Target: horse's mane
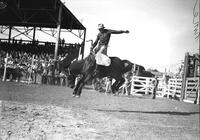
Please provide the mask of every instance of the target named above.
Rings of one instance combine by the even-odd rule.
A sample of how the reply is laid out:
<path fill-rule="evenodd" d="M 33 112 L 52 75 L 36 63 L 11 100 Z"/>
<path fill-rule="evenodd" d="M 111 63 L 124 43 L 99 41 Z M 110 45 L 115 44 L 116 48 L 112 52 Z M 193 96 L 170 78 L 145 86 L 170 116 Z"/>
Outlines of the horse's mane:
<path fill-rule="evenodd" d="M 96 60 L 95 59 L 95 55 L 94 54 L 90 54 L 83 60 L 88 61 L 89 64 L 93 64 Z"/>
<path fill-rule="evenodd" d="M 96 64 L 95 55 L 90 53 L 85 59 L 84 57 L 84 69 L 88 67 L 89 66 L 94 66 Z"/>

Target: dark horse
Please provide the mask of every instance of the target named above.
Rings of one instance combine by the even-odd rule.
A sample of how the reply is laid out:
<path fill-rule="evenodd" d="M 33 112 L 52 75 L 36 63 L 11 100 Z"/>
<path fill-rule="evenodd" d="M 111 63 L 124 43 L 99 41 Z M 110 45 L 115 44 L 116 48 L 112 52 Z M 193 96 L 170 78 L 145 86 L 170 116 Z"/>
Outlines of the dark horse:
<path fill-rule="evenodd" d="M 79 97 L 81 93 L 82 89 L 86 82 L 93 78 L 97 78 L 95 77 L 101 78 L 106 77 L 110 77 L 115 79 L 115 82 L 111 87 L 113 93 L 117 92 L 119 88 L 125 81 L 125 79 L 121 76 L 125 73 L 131 70 L 132 70 L 133 63 L 127 60 L 121 60 L 120 58 L 116 57 L 110 57 L 111 61 L 111 62 L 110 66 L 100 66 L 100 74 L 98 75 L 94 75 L 94 72 L 96 64 L 95 55 L 92 53 L 91 53 L 84 59 L 79 61 L 75 61 L 70 64 L 68 68 L 69 72 L 68 73 L 69 75 L 67 76 L 68 80 L 68 83 L 71 88 L 74 88 L 73 95 L 74 96 Z M 77 75 L 82 75 L 79 81 L 77 83 L 75 87 L 75 80 Z"/>

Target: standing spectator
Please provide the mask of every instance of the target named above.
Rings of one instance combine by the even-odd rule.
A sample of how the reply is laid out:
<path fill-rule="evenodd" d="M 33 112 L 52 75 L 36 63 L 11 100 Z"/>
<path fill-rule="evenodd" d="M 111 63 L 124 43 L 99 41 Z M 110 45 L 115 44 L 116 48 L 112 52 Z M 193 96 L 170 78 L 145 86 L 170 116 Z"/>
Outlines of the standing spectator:
<path fill-rule="evenodd" d="M 153 95 L 152 99 L 155 99 L 156 97 L 156 93 L 159 81 L 157 75 L 153 81 L 152 80 L 153 88 Z"/>
<path fill-rule="evenodd" d="M 42 78 L 41 83 L 43 84 L 47 84 L 47 73 L 48 75 L 47 67 L 47 63 L 42 63 L 43 67 Z"/>
<path fill-rule="evenodd" d="M 62 71 L 61 71 L 59 76 L 60 78 L 60 84 L 61 86 L 65 86 L 66 84 L 66 76 L 64 72 Z"/>
<path fill-rule="evenodd" d="M 106 79 L 106 89 L 105 94 L 113 92 L 111 90 L 112 82 L 112 78 L 108 77 Z"/>
<path fill-rule="evenodd" d="M 47 78 L 48 84 L 53 85 L 54 83 L 53 70 L 53 66 L 51 65 L 47 66 L 49 67 L 48 70 Z"/>
<path fill-rule="evenodd" d="M 125 81 L 123 85 L 122 86 L 122 94 L 126 93 L 124 94 L 129 95 L 130 95 L 130 90 L 131 76 L 131 71 L 128 72 L 124 74 Z"/>
<path fill-rule="evenodd" d="M 55 69 L 55 76 L 54 81 L 55 85 L 60 85 L 60 73 L 58 69 Z"/>

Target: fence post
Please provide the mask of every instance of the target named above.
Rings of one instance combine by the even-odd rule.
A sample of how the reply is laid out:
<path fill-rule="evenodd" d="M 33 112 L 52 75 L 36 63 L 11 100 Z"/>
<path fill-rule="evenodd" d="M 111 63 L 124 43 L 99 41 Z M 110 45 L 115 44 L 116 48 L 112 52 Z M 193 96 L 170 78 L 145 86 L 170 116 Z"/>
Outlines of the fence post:
<path fill-rule="evenodd" d="M 133 89 L 134 87 L 133 87 L 134 86 L 134 75 L 132 76 L 132 79 L 131 79 L 131 93 L 133 95 L 134 93 L 133 93 Z M 133 93 L 133 94 L 132 93 Z"/>
<path fill-rule="evenodd" d="M 146 89 L 145 90 L 145 94 L 148 94 L 149 84 L 150 80 L 147 78 L 145 79 L 145 83 Z"/>
<path fill-rule="evenodd" d="M 189 53 L 188 52 L 185 54 L 184 67 L 182 78 L 182 82 L 181 93 L 181 100 L 182 102 L 185 97 L 185 91 L 186 81 L 188 70 L 188 61 Z"/>
<path fill-rule="evenodd" d="M 5 60 L 4 69 L 3 77 L 2 81 L 5 81 L 6 79 L 7 66 L 8 57 L 8 53 L 7 52 Z"/>

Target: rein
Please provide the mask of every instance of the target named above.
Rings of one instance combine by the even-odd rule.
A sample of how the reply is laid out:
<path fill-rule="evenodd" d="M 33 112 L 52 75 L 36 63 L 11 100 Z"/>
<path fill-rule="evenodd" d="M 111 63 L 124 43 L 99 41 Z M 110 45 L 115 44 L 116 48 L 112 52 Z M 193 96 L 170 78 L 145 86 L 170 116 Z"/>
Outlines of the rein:
<path fill-rule="evenodd" d="M 70 68 L 68 66 L 67 70 L 67 74 L 70 75 L 71 75 Z"/>

